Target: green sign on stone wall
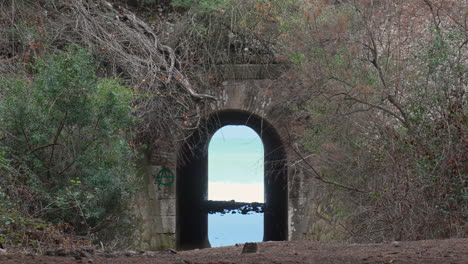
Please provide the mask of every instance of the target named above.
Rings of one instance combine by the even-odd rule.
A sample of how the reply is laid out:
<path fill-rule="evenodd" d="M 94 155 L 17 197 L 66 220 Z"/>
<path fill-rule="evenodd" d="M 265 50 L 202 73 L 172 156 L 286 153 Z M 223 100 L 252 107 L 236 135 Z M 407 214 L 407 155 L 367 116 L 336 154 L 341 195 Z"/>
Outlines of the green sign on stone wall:
<path fill-rule="evenodd" d="M 160 185 L 165 186 L 169 186 L 173 184 L 175 180 L 175 178 L 173 172 L 169 169 L 167 167 L 163 166 L 156 176 L 156 182 Z"/>

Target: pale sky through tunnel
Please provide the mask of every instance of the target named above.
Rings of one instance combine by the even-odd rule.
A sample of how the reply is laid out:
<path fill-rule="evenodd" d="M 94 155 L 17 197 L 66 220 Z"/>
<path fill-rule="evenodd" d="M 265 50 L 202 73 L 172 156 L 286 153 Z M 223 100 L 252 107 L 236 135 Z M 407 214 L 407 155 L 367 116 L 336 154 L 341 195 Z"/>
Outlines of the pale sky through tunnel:
<path fill-rule="evenodd" d="M 208 196 L 208 200 L 235 200 L 241 202 L 264 202 L 264 188 L 263 183 L 264 177 L 264 167 L 263 162 L 264 154 L 262 141 L 255 131 L 246 126 L 230 126 L 221 127 L 213 136 L 209 145 L 209 168 L 208 172 L 209 177 Z"/>

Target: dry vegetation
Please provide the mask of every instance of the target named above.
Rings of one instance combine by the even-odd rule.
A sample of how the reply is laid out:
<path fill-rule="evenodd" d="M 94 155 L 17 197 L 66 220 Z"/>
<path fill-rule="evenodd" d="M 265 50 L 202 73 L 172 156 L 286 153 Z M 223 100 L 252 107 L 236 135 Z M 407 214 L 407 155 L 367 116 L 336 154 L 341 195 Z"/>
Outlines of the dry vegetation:
<path fill-rule="evenodd" d="M 306 1 L 226 1 L 222 4 L 207 5 L 205 1 L 186 1 L 191 8 L 175 8 L 165 3 L 144 5 L 145 1 L 134 1 L 135 6 L 122 1 L 19 1 L 11 0 L 0 3 L 0 75 L 32 80 L 37 72 L 32 65 L 42 57 L 59 52 L 72 44 L 84 47 L 99 64 L 99 77 L 119 77 L 121 83 L 133 91 L 133 115 L 137 121 L 130 145 L 151 143 L 156 148 L 162 139 L 181 140 L 199 124 L 206 108 L 217 107 L 212 96 L 221 84 L 215 77 L 218 65 L 232 63 L 291 63 L 292 69 L 278 81 L 284 85 L 275 90 L 288 89 L 291 97 L 277 96 L 277 106 L 291 122 L 289 129 L 292 152 L 298 160 L 292 167 L 298 173 L 305 173 L 320 194 L 309 203 L 309 213 L 314 214 L 340 233 L 339 238 L 355 241 L 409 240 L 448 237 L 466 237 L 468 201 L 466 70 L 468 32 L 466 0 L 441 0 L 379 1 L 361 0 L 339 1 L 314 0 Z M 6 163 L 0 163 L 0 178 L 11 174 Z M 0 147 L 10 135 L 0 126 Z M 5 153 L 0 161 L 15 158 Z M 21 211 L 32 213 L 29 208 Z"/>
<path fill-rule="evenodd" d="M 308 163 L 303 162 L 298 164 L 314 178 L 325 184 L 321 207 L 314 211 L 338 228 L 343 226 L 347 238 L 359 241 L 411 240 L 437 237 L 466 236 L 467 188 L 467 131 L 466 90 L 467 32 L 466 1 L 348 1 L 340 5 L 331 5 L 325 1 L 312 1 L 304 13 L 303 31 L 291 36 L 295 41 L 291 51 L 299 50 L 297 58 L 301 60 L 302 77 L 305 81 L 304 101 L 295 103 L 295 115 L 310 120 L 298 134 L 299 138 L 305 133 L 301 157 L 310 157 Z"/>

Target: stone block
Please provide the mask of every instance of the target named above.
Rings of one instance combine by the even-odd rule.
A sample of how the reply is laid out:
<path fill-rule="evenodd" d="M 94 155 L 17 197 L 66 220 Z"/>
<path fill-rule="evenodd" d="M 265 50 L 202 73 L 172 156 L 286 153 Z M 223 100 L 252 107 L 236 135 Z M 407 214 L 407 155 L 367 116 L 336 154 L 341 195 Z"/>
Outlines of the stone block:
<path fill-rule="evenodd" d="M 171 234 L 175 234 L 176 224 L 176 217 L 174 216 L 159 216 L 160 223 L 157 228 L 156 231 L 158 233 Z"/>
<path fill-rule="evenodd" d="M 278 77 L 289 67 L 284 64 L 237 64 L 235 65 L 221 65 L 217 67 L 220 69 L 221 75 L 222 80 L 235 80 L 258 79 L 273 79 Z"/>
<path fill-rule="evenodd" d="M 170 199 L 160 199 L 160 215 L 167 216 L 175 216 L 176 214 L 176 199 L 174 198 Z"/>

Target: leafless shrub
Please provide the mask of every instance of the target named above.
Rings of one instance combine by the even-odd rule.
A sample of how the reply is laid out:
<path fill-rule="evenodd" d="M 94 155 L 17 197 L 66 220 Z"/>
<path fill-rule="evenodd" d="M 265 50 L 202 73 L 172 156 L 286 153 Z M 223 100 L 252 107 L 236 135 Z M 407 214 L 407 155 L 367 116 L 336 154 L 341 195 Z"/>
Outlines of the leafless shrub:
<path fill-rule="evenodd" d="M 298 163 L 312 178 L 327 179 L 328 183 L 319 189 L 329 192 L 333 191 L 345 204 L 330 200 L 331 205 L 341 204 L 345 217 L 334 214 L 346 224 L 349 239 L 356 241 L 412 240 L 439 237 L 466 236 L 467 203 L 466 192 L 466 136 L 466 77 L 467 41 L 465 15 L 460 12 L 461 2 L 446 0 L 440 2 L 420 0 L 408 1 L 351 1 L 338 6 L 317 0 L 304 16 L 308 30 L 294 33 L 302 42 L 290 47 L 292 51 L 301 51 L 307 59 L 299 69 L 304 76 L 321 76 L 318 83 L 309 86 L 314 96 L 304 105 L 298 105 L 295 116 L 309 118 L 310 122 L 303 124 L 307 137 L 296 139 L 303 143 L 298 160 L 308 156 L 311 167 L 305 162 Z"/>

